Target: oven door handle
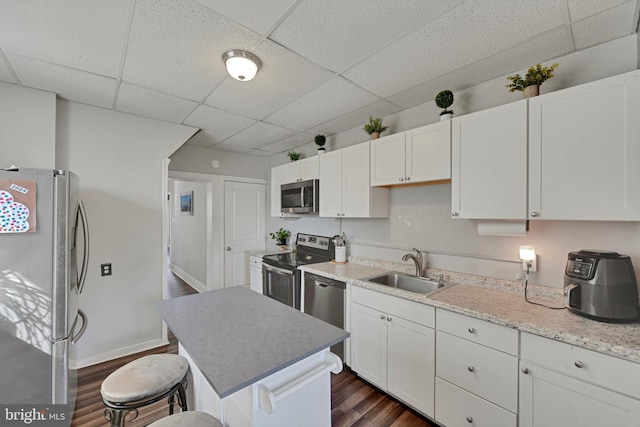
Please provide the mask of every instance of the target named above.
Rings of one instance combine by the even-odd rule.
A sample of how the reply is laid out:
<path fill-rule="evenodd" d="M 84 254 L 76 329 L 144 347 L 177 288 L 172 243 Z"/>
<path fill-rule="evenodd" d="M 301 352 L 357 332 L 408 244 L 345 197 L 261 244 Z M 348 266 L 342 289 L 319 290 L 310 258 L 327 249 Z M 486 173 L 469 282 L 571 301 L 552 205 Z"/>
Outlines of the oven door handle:
<path fill-rule="evenodd" d="M 293 275 L 294 273 L 292 271 L 272 266 L 263 262 L 262 264 L 263 268 L 267 270 L 267 271 L 288 275 Z"/>

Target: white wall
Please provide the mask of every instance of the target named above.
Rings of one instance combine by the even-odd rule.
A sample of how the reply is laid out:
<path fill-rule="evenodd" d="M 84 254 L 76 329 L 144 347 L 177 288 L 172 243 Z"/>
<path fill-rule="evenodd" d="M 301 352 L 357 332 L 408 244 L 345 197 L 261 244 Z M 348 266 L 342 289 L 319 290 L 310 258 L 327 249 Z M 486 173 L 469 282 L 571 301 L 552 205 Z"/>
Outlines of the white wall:
<path fill-rule="evenodd" d="M 51 169 L 58 168 L 55 164 L 56 94 L 0 82 L 0 168 L 5 168 L 13 165 Z"/>
<path fill-rule="evenodd" d="M 171 160 L 169 169 L 173 171 L 179 171 L 232 176 L 262 179 L 266 179 L 267 169 L 265 158 L 246 154 L 217 150 L 213 148 L 209 148 L 191 145 L 184 145 L 170 156 Z M 212 161 L 218 161 L 220 165 L 217 169 L 212 166 Z"/>
<path fill-rule="evenodd" d="M 80 194 L 85 203 L 89 221 L 91 245 L 90 262 L 85 289 L 79 304 L 89 317 L 89 326 L 84 336 L 75 347 L 77 366 L 85 366 L 158 345 L 162 343 L 162 321 L 154 305 L 162 299 L 162 285 L 166 256 L 162 243 L 163 236 L 162 211 L 167 202 L 163 180 L 166 170 L 164 160 L 191 136 L 197 129 L 139 117 L 66 101 L 57 101 L 57 166 L 73 170 L 80 178 Z M 112 262 L 113 276 L 100 277 L 100 263 Z"/>
<path fill-rule="evenodd" d="M 207 291 L 207 184 L 203 182 L 172 180 L 170 184 L 171 206 L 171 267 L 173 272 L 199 291 Z M 180 211 L 180 194 L 193 191 L 193 216 L 183 215 Z"/>
<path fill-rule="evenodd" d="M 305 232 L 331 236 L 344 231 L 347 235 L 350 254 L 388 260 L 400 261 L 401 255 L 414 247 L 431 252 L 427 257 L 429 266 L 453 271 L 490 276 L 513 280 L 522 272 L 518 258 L 518 245 L 533 244 L 538 252 L 538 273 L 532 273 L 531 282 L 552 287 L 561 288 L 567 252 L 587 248 L 615 250 L 631 256 L 636 272 L 640 277 L 640 224 L 615 222 L 532 221 L 527 237 L 490 237 L 477 235 L 477 221 L 451 218 L 451 184 L 425 186 L 390 189 L 391 210 L 389 219 L 335 219 L 312 217 L 285 219 L 267 217 L 267 231 L 273 231 L 282 226 L 294 232 Z M 638 65 L 638 37 L 634 35 L 556 59 L 560 64 L 555 77 L 542 85 L 542 94 L 637 69 Z M 457 116 L 522 99 L 520 93 L 509 93 L 505 87 L 506 79 L 502 77 L 455 93 L 453 108 Z M 439 110 L 432 100 L 421 105 L 384 118 L 384 123 L 392 128 L 388 134 L 410 129 L 438 121 Z M 360 126 L 327 138 L 331 149 L 337 149 L 367 140 Z M 282 154 L 267 159 L 269 167 L 283 163 L 287 160 Z M 310 144 L 297 151 L 312 153 L 314 145 Z"/>

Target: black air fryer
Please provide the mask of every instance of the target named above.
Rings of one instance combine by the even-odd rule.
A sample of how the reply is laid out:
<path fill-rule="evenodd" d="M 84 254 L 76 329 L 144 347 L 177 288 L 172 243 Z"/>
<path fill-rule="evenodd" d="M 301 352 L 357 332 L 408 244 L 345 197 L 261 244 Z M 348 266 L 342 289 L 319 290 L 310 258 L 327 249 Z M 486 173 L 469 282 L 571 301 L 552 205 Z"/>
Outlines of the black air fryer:
<path fill-rule="evenodd" d="M 581 250 L 576 252 L 569 252 L 565 273 L 564 284 L 564 305 L 572 312 L 598 320 L 608 322 L 627 322 L 636 320 L 639 314 L 638 305 L 638 292 L 637 283 L 630 257 L 614 252 L 598 250 Z"/>

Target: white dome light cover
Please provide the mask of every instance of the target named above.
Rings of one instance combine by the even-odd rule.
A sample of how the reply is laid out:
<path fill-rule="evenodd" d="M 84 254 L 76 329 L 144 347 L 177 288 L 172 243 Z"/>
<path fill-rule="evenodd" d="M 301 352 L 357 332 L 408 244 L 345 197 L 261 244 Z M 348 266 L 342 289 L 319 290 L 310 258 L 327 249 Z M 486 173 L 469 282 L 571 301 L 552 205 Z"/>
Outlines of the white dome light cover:
<path fill-rule="evenodd" d="M 222 57 L 228 72 L 234 79 L 241 81 L 248 81 L 254 78 L 261 65 L 259 58 L 248 52 L 240 50 L 231 50 L 224 53 Z"/>

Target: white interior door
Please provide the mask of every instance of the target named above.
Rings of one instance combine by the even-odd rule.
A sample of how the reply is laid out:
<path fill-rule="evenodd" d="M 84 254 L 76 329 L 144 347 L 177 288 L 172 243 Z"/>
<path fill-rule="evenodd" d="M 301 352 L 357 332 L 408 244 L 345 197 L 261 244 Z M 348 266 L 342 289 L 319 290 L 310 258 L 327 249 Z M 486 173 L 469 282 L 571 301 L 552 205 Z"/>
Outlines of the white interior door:
<path fill-rule="evenodd" d="M 241 285 L 249 285 L 250 281 L 249 268 L 249 253 L 255 251 L 262 251 L 265 247 L 265 184 L 244 183 L 227 181 L 224 188 L 225 210 L 224 218 L 225 238 L 224 264 L 225 268 L 224 283 L 225 287 Z"/>

